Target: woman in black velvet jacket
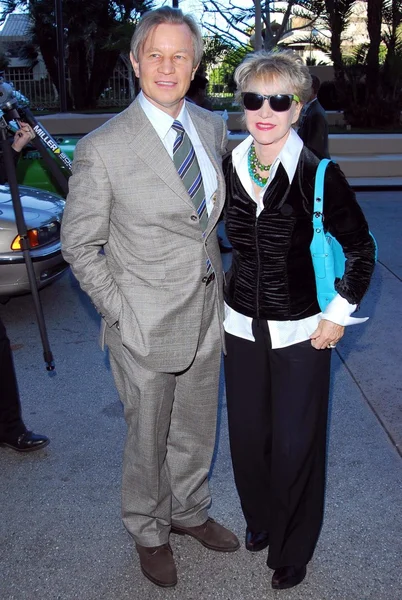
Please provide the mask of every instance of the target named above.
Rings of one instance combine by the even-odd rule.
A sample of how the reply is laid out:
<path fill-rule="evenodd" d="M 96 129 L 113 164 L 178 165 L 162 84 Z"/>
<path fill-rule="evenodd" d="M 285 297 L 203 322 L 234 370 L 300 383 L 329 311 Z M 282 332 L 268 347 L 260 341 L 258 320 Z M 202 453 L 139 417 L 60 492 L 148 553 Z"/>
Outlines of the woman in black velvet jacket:
<path fill-rule="evenodd" d="M 319 159 L 307 149 L 292 127 L 310 94 L 311 80 L 308 70 L 297 56 L 287 52 L 272 53 L 258 52 L 248 56 L 235 72 L 238 94 L 244 108 L 246 127 L 250 134 L 224 161 L 227 189 L 225 219 L 227 235 L 233 248 L 233 261 L 225 286 L 225 326 L 227 350 L 225 369 L 230 441 L 236 484 L 246 522 L 246 548 L 253 552 L 269 547 L 267 565 L 274 570 L 271 587 L 278 589 L 293 587 L 303 580 L 320 532 L 323 516 L 327 417 L 331 351 L 343 335 L 345 325 L 364 320 L 351 316 L 367 290 L 375 263 L 375 248 L 365 219 L 353 192 L 338 166 L 330 162 L 325 177 L 324 226 L 342 245 L 346 258 L 345 274 L 336 284 L 337 295 L 322 313 L 318 304 L 311 253 L 313 197 L 315 175 Z"/>

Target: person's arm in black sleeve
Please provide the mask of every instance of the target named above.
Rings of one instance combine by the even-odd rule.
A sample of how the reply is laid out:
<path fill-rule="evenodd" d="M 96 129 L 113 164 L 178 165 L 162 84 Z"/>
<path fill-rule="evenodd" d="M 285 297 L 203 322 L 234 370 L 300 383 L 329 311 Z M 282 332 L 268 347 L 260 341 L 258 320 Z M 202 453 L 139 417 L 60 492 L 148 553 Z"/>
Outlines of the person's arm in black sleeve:
<path fill-rule="evenodd" d="M 20 125 L 20 129 L 17 130 L 12 141 L 11 146 L 14 163 L 16 165 L 20 156 L 21 150 L 36 136 L 32 129 L 27 123 L 21 122 Z M 7 175 L 5 167 L 4 162 L 3 152 L 0 152 L 0 184 L 5 184 L 7 181 Z"/>

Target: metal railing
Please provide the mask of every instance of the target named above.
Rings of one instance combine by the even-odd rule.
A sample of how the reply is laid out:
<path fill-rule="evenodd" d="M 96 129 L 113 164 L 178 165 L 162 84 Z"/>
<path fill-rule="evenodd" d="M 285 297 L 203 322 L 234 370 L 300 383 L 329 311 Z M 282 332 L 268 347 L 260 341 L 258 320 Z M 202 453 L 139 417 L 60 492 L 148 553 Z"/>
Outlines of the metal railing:
<path fill-rule="evenodd" d="M 31 108 L 39 110 L 49 108 L 53 108 L 58 107 L 59 101 L 57 91 L 55 87 L 48 76 L 46 70 L 43 74 L 20 68 L 10 68 L 5 70 L 5 79 L 13 84 L 15 90 L 20 92 L 30 100 Z"/>
<path fill-rule="evenodd" d="M 33 70 L 22 68 L 10 68 L 5 70 L 5 79 L 13 84 L 16 91 L 20 92 L 29 99 L 31 110 L 59 110 L 60 106 L 58 92 L 47 73 L 46 69 L 43 64 L 42 68 L 37 67 Z M 97 107 L 127 107 L 135 96 L 133 73 L 131 68 L 119 61 L 104 90 L 98 99 Z M 227 88 L 225 81 L 221 80 L 219 73 L 214 73 L 209 82 L 208 91 L 212 104 L 218 107 L 230 109 L 233 99 L 233 94 Z M 67 77 L 66 86 L 68 90 L 71 82 Z"/>
<path fill-rule="evenodd" d="M 36 110 L 59 109 L 59 98 L 57 90 L 48 75 L 46 69 L 33 71 L 21 68 L 10 68 L 5 70 L 5 79 L 13 84 L 15 90 L 20 92 L 29 99 L 31 109 Z M 123 107 L 128 105 L 134 97 L 134 88 L 132 80 L 132 71 L 127 68 L 123 65 L 117 65 L 112 76 L 109 80 L 105 89 L 98 100 L 98 106 L 103 107 Z M 70 81 L 71 80 L 67 79 L 67 89 L 69 89 Z"/>

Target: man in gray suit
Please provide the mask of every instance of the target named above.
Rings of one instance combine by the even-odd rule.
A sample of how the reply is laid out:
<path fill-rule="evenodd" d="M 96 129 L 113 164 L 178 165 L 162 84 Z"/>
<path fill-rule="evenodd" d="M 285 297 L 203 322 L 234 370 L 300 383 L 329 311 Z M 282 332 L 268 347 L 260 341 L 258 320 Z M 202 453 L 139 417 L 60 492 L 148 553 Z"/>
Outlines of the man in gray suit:
<path fill-rule="evenodd" d="M 218 387 L 222 341 L 222 271 L 216 227 L 224 201 L 224 184 L 220 160 L 226 145 L 226 129 L 222 118 L 183 100 L 202 56 L 202 38 L 195 22 L 176 8 L 164 7 L 145 14 L 137 27 L 131 43 L 131 62 L 143 90 L 129 108 L 80 141 L 77 146 L 62 230 L 63 253 L 84 290 L 88 293 L 102 317 L 101 339 L 108 345 L 112 370 L 124 408 L 128 430 L 124 454 L 122 499 L 123 521 L 135 541 L 144 575 L 157 585 L 169 587 L 177 583 L 176 569 L 169 541 L 170 533 L 192 536 L 208 548 L 226 552 L 237 550 L 240 545 L 235 535 L 207 516 L 210 499 L 208 476 L 215 439 Z M 189 185 L 187 174 L 195 173 L 195 185 Z M 183 160 L 182 151 L 188 147 L 187 159 Z"/>
<path fill-rule="evenodd" d="M 318 100 L 317 95 L 321 84 L 320 79 L 316 76 L 312 74 L 312 84 L 310 100 L 306 103 L 301 112 L 299 128 L 297 133 L 307 147 L 320 158 L 330 158 L 328 144 L 328 137 L 329 133 L 328 122 L 326 112 Z"/>

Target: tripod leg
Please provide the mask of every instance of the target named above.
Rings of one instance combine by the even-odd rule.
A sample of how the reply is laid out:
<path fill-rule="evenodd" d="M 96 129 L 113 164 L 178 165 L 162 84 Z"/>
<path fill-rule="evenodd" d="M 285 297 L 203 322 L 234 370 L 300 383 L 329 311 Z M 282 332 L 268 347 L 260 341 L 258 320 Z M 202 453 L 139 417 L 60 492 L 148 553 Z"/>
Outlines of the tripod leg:
<path fill-rule="evenodd" d="M 35 308 L 44 354 L 44 358 L 47 371 L 53 371 L 55 367 L 52 354 L 49 343 L 47 333 L 42 306 L 40 300 L 31 256 L 27 230 L 20 198 L 16 174 L 15 166 L 12 155 L 12 151 L 7 139 L 6 127 L 5 123 L 0 123 L 1 143 L 5 168 L 10 190 L 15 214 L 18 233 L 21 238 L 21 248 L 25 262 L 30 286 Z"/>

